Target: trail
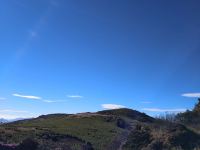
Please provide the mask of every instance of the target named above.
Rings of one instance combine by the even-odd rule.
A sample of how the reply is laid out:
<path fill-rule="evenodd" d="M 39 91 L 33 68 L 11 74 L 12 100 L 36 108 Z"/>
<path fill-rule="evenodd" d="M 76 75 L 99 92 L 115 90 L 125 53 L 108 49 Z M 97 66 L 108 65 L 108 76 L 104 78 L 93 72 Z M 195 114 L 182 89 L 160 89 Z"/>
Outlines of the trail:
<path fill-rule="evenodd" d="M 128 137 L 128 136 L 130 132 L 131 131 L 127 131 L 129 132 L 123 133 L 123 139 L 122 139 L 120 144 L 117 150 L 122 150 L 123 146 L 126 144 Z"/>
<path fill-rule="evenodd" d="M 130 131 L 126 130 L 127 131 L 124 131 L 113 140 L 109 145 L 106 150 L 122 150 L 123 145 L 126 143 L 128 136 Z"/>
<path fill-rule="evenodd" d="M 129 122 L 129 127 L 126 128 L 121 134 L 116 137 L 115 138 L 110 144 L 108 148 L 106 149 L 109 150 L 122 150 L 123 147 L 126 143 L 129 135 L 131 131 L 135 128 L 136 123 L 134 120 L 133 122 Z"/>

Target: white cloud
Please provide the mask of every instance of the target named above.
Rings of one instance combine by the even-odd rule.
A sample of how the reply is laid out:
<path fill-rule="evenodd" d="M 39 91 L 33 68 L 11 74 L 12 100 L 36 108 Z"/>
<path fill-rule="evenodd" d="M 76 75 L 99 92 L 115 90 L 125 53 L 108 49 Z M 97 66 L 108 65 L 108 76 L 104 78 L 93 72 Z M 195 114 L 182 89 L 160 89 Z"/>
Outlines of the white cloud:
<path fill-rule="evenodd" d="M 0 113 L 0 118 L 11 120 L 9 119 L 25 118 L 23 119 L 27 118 L 31 118 L 36 117 L 39 115 L 27 114 L 14 114 L 4 113 Z"/>
<path fill-rule="evenodd" d="M 200 98 L 200 93 L 185 93 L 181 95 L 185 97 L 196 98 Z"/>
<path fill-rule="evenodd" d="M 153 102 L 149 101 L 142 101 L 141 103 L 145 104 L 149 104 Z"/>
<path fill-rule="evenodd" d="M 157 112 L 183 112 L 187 110 L 184 108 L 170 109 L 166 109 L 152 108 L 143 108 L 142 110 L 146 111 Z"/>
<path fill-rule="evenodd" d="M 126 107 L 122 105 L 112 104 L 102 104 L 102 106 L 101 104 L 102 108 L 107 109 L 115 109 L 124 108 Z"/>
<path fill-rule="evenodd" d="M 12 119 L 21 118 L 20 116 L 11 114 L 0 114 L 0 118 L 8 119 Z"/>
<path fill-rule="evenodd" d="M 64 100 L 43 100 L 43 102 L 50 103 L 51 103 L 64 102 Z"/>
<path fill-rule="evenodd" d="M 43 102 L 49 103 L 53 103 L 57 101 L 47 100 L 43 100 Z"/>
<path fill-rule="evenodd" d="M 83 98 L 83 96 L 77 95 L 69 95 L 66 97 L 71 98 Z"/>
<path fill-rule="evenodd" d="M 18 97 L 29 99 L 41 100 L 43 98 L 36 96 L 26 95 L 16 94 L 12 94 L 13 96 Z"/>
<path fill-rule="evenodd" d="M 29 99 L 40 100 L 41 102 L 50 103 L 64 102 L 66 101 L 63 100 L 54 100 L 44 99 L 40 97 L 36 96 L 26 95 L 16 94 L 12 94 L 12 95 L 17 97 Z"/>

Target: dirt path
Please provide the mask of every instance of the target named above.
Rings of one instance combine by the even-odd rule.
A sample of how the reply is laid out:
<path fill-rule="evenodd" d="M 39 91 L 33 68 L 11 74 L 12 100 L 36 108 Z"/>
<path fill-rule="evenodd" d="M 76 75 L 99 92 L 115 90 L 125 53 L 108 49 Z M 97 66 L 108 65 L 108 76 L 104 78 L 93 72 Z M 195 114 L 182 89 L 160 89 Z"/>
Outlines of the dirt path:
<path fill-rule="evenodd" d="M 105 150 L 122 150 L 123 146 L 125 145 L 129 135 L 131 131 L 135 128 L 136 123 L 134 120 L 133 122 L 129 122 L 129 127 L 128 127 L 119 135 L 110 143 L 108 148 Z"/>
<path fill-rule="evenodd" d="M 118 136 L 110 143 L 108 148 L 105 150 L 122 150 L 123 145 L 126 143 L 128 136 L 130 131 L 128 130 L 123 131 L 119 136 Z"/>
<path fill-rule="evenodd" d="M 116 150 L 122 150 L 123 146 L 125 145 L 128 138 L 128 136 L 130 132 L 130 131 L 125 132 L 127 133 L 123 133 L 123 137 L 119 146 Z"/>

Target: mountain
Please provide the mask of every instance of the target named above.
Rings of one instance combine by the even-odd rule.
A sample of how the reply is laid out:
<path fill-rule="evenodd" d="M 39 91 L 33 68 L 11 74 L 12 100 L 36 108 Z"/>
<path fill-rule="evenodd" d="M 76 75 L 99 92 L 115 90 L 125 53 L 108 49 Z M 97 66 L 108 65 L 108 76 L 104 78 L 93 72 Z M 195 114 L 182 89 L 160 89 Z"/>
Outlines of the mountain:
<path fill-rule="evenodd" d="M 7 123 L 9 121 L 5 119 L 3 119 L 5 118 L 0 118 L 0 124 Z"/>
<path fill-rule="evenodd" d="M 22 118 L 8 119 L 0 118 L 0 124 L 9 123 L 21 120 L 24 120 L 26 118 Z"/>
<path fill-rule="evenodd" d="M 155 119 L 149 116 L 144 113 L 139 112 L 135 110 L 124 108 L 121 109 L 107 110 L 97 112 L 97 113 L 107 115 L 112 115 L 116 116 L 125 117 L 129 118 L 133 120 L 137 120 L 143 122 L 153 122 Z"/>
<path fill-rule="evenodd" d="M 57 114 L 43 115 L 33 119 L 27 119 L 0 125 L 0 149 L 5 150 L 53 150 L 57 149 L 62 150 L 161 150 L 165 149 L 167 150 L 174 149 L 191 150 L 200 146 L 200 135 L 194 131 L 182 124 L 159 119 L 156 119 L 138 111 L 124 108 L 125 109 L 105 110 L 94 113 L 64 114 Z"/>

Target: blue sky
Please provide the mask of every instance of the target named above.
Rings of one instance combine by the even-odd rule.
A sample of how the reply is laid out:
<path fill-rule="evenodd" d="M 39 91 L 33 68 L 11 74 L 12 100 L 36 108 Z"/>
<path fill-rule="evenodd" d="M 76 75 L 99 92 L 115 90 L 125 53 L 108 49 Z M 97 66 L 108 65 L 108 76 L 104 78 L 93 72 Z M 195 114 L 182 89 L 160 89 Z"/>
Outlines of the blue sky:
<path fill-rule="evenodd" d="M 73 113 L 123 107 L 135 109 L 146 113 L 150 115 L 154 115 L 168 111 L 175 112 L 191 109 L 196 102 L 197 97 L 200 97 L 200 81 L 199 83 L 200 72 L 198 67 L 200 63 L 200 18 L 200 2 L 197 0 L 192 0 L 188 1 L 184 0 L 154 0 L 150 1 L 144 0 L 128 0 L 124 1 L 118 0 L 44 0 L 1 0 L 0 3 L 0 49 L 0 118 L 28 117 L 51 113 Z"/>

